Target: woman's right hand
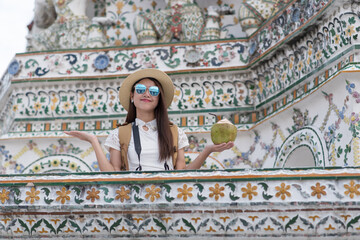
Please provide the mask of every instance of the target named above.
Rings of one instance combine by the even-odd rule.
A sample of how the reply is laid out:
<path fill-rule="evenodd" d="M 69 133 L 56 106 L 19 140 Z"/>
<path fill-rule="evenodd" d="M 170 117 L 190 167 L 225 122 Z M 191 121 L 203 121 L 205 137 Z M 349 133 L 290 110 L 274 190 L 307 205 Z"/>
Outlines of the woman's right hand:
<path fill-rule="evenodd" d="M 78 131 L 64 131 L 64 133 L 70 136 L 75 137 L 81 140 L 86 141 L 90 143 L 94 143 L 92 142 L 97 141 L 97 137 L 95 135 L 87 133 L 88 132 Z"/>

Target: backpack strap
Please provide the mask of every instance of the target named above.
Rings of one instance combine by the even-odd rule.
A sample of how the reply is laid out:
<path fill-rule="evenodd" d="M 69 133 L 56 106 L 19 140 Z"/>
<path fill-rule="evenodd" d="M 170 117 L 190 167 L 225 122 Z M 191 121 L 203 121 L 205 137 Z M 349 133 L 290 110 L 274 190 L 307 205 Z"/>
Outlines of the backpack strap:
<path fill-rule="evenodd" d="M 118 127 L 118 133 L 120 145 L 121 163 L 121 170 L 126 171 L 130 170 L 129 169 L 129 166 L 127 156 L 129 144 L 130 143 L 132 126 L 131 124 L 126 123 Z"/>
<path fill-rule="evenodd" d="M 177 159 L 178 151 L 178 129 L 177 125 L 176 125 L 172 123 L 170 123 L 170 129 L 172 134 L 173 140 L 173 149 L 174 149 L 173 153 L 173 157 L 172 157 L 174 169 L 175 170 L 176 163 Z"/>

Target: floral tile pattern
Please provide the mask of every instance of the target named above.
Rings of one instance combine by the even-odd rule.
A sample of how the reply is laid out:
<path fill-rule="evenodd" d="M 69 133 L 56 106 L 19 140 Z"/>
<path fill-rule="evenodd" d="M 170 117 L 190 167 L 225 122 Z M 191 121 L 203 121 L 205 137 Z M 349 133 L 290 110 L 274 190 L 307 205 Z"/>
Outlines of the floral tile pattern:
<path fill-rule="evenodd" d="M 1 177 L 0 182 L 0 205 L 10 210 L 0 213 L 0 236 L 8 237 L 10 233 L 18 237 L 50 237 L 63 236 L 74 237 L 107 236 L 111 238 L 128 236 L 134 233 L 138 238 L 148 234 L 158 237 L 199 236 L 226 236 L 232 238 L 254 234 L 259 237 L 278 237 L 288 234 L 298 237 L 326 236 L 330 234 L 338 238 L 344 234 L 359 236 L 359 210 L 351 207 L 352 202 L 360 195 L 360 188 L 358 170 L 352 170 L 324 170 L 256 172 L 223 172 L 214 177 L 210 172 L 200 172 L 191 174 L 199 180 L 181 181 L 188 173 L 153 174 L 93 175 L 64 176 L 63 180 L 45 179 L 38 175 L 29 180 L 21 176 L 15 177 Z M 34 181 L 34 186 L 10 186 L 3 184 L 11 178 L 15 182 Z M 56 209 L 52 214 L 39 210 L 40 206 L 45 209 L 49 208 Z M 264 174 L 273 179 L 269 181 L 258 180 Z M 161 183 L 154 183 L 153 178 L 163 178 Z M 329 201 L 336 201 L 337 205 L 330 208 Z M 316 175 L 316 181 L 307 178 Z M 29 213 L 21 211 L 25 208 L 30 209 Z M 232 181 L 225 180 L 232 175 Z M 99 181 L 108 181 L 99 185 Z M 91 210 L 96 207 L 96 214 Z M 68 212 L 62 211 L 65 206 Z M 137 179 L 137 183 L 132 181 Z"/>

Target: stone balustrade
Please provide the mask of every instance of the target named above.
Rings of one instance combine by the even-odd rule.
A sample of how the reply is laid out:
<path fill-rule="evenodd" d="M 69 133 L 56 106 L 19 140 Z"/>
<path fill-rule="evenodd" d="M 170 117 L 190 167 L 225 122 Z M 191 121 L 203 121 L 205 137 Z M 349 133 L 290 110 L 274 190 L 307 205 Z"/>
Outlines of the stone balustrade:
<path fill-rule="evenodd" d="M 199 239 L 212 238 L 235 238 L 244 237 L 273 239 L 288 236 L 301 238 L 324 237 L 328 236 L 337 237 L 347 236 L 354 239 L 360 235 L 360 210 L 357 206 L 360 193 L 360 171 L 356 168 L 348 169 L 270 170 L 192 171 L 134 173 L 94 173 L 38 175 L 1 175 L 0 180 L 0 238 L 34 238 L 49 239 L 65 237 L 74 239 L 99 237 L 104 238 L 152 238 L 159 237 L 173 239 L 187 237 Z"/>

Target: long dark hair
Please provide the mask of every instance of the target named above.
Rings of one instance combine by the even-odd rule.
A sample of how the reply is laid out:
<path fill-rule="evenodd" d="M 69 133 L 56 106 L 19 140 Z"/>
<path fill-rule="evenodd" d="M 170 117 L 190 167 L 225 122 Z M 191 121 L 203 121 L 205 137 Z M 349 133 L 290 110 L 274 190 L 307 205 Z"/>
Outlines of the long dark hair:
<path fill-rule="evenodd" d="M 158 86 L 160 91 L 158 104 L 154 110 L 154 115 L 155 115 L 158 133 L 159 155 L 160 161 L 164 161 L 169 158 L 173 156 L 173 137 L 170 128 L 170 123 L 166 106 L 165 106 L 163 89 L 160 83 L 156 79 L 147 77 L 141 79 L 134 83 L 131 92 L 134 93 L 135 85 L 140 81 L 144 79 L 148 79 L 154 82 L 156 86 Z M 136 108 L 134 104 L 130 100 L 128 115 L 127 113 L 126 122 L 131 123 L 135 121 L 136 115 Z"/>

